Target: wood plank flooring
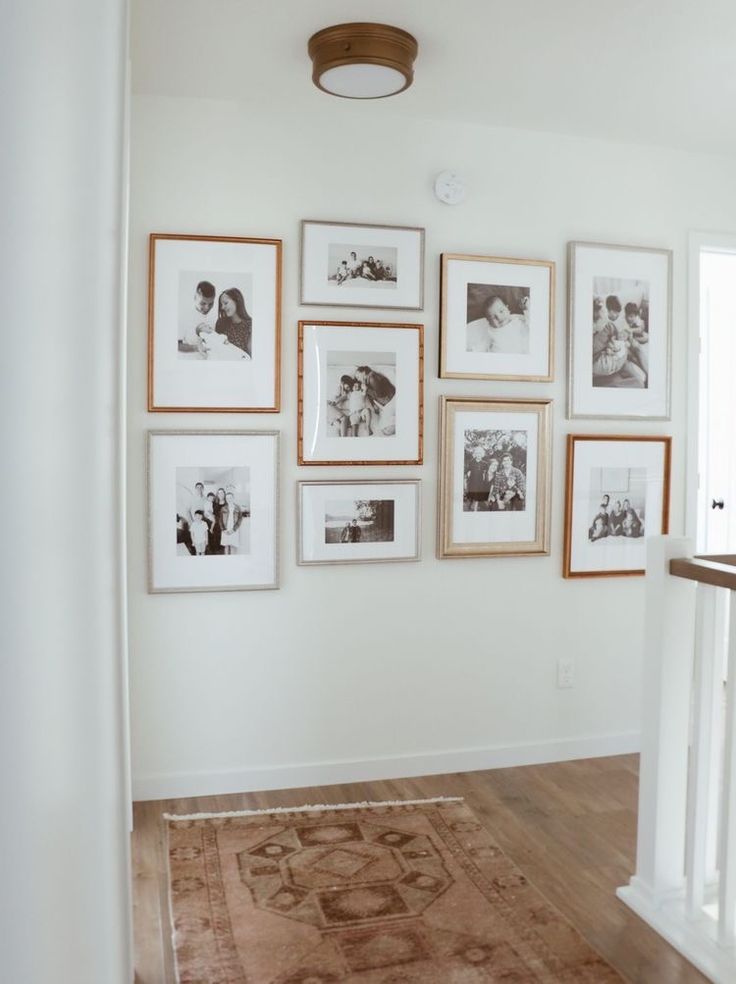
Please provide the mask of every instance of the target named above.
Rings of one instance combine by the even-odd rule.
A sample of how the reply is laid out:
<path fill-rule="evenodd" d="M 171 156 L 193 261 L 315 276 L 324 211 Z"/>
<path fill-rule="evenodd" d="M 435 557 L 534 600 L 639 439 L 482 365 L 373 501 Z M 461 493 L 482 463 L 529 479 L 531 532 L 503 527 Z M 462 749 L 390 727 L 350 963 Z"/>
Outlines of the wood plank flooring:
<path fill-rule="evenodd" d="M 461 796 L 526 876 L 576 927 L 581 933 L 631 984 L 702 984 L 707 980 L 614 896 L 616 887 L 627 883 L 634 868 L 638 777 L 638 758 L 632 755 L 468 773 L 245 794 L 137 803 L 134 810 L 133 865 L 136 984 L 175 984 L 167 909 L 165 862 L 162 847 L 161 813 L 213 812 L 310 804 L 412 799 L 444 795 Z"/>

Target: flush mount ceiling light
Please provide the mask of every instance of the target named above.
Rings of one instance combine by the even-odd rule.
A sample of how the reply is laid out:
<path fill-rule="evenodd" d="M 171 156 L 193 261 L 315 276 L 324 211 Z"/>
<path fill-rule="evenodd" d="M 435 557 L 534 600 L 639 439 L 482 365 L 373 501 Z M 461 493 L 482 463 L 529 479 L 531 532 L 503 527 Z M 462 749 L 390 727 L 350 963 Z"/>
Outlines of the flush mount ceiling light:
<path fill-rule="evenodd" d="M 313 63 L 312 79 L 316 86 L 327 93 L 346 98 L 373 99 L 394 95 L 408 88 L 413 81 L 413 65 L 418 49 L 416 39 L 406 31 L 388 25 L 372 23 L 348 23 L 323 29 L 312 36 L 308 43 L 308 50 Z"/>

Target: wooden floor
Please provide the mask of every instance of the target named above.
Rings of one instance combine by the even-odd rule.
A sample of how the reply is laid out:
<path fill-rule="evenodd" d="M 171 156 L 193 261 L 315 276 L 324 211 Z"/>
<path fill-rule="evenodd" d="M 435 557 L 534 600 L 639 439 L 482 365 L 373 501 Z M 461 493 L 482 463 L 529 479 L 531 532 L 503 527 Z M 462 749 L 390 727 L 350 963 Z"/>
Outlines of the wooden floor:
<path fill-rule="evenodd" d="M 161 813 L 212 812 L 309 804 L 411 799 L 445 795 L 462 797 L 531 882 L 568 917 L 590 944 L 633 984 L 702 984 L 706 979 L 614 897 L 616 887 L 627 883 L 634 866 L 638 775 L 638 757 L 623 756 L 564 763 L 408 779 L 260 793 L 136 803 L 133 841 L 136 984 L 174 984 L 167 912 L 165 870 L 161 836 Z"/>

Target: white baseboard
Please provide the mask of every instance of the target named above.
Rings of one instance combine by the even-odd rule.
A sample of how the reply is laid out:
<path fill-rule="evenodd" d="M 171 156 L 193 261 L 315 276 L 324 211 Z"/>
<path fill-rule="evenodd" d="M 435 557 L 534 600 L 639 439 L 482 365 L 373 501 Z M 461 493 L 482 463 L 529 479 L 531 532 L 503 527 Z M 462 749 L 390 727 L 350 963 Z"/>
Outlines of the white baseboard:
<path fill-rule="evenodd" d="M 234 793 L 318 786 L 483 770 L 634 753 L 639 751 L 641 737 L 637 731 L 623 734 L 563 739 L 540 743 L 513 745 L 361 760 L 258 767 L 231 771 L 199 773 L 165 773 L 134 776 L 132 785 L 134 801 L 183 798 Z"/>

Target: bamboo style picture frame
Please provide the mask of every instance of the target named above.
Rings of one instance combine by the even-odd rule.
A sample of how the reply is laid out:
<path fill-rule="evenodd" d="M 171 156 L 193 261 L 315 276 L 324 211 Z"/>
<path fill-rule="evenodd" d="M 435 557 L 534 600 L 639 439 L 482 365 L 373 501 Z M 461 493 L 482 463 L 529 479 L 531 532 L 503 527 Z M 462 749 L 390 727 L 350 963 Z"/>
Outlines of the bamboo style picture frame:
<path fill-rule="evenodd" d="M 423 419 L 424 327 L 420 324 L 351 322 L 300 321 L 298 327 L 298 465 L 417 465 L 423 462 Z"/>

